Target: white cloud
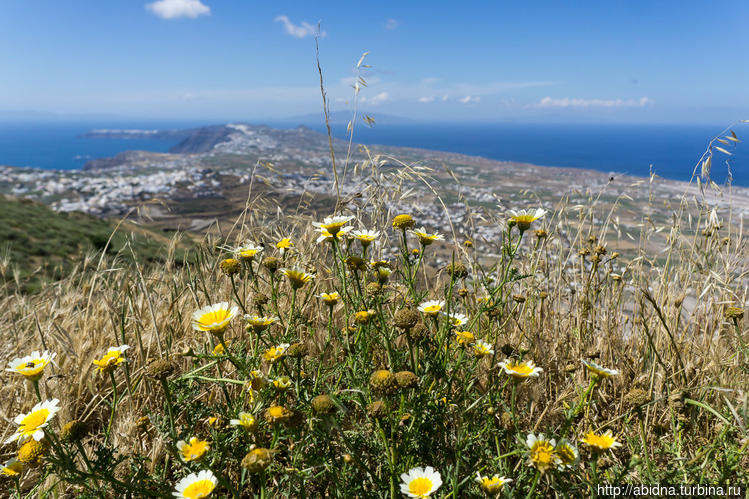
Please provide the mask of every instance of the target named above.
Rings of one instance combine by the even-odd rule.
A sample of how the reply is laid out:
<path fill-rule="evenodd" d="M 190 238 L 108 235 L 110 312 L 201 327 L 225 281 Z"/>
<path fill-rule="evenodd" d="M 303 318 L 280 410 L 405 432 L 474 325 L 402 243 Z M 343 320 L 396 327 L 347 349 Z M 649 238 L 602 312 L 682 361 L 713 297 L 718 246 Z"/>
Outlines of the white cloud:
<path fill-rule="evenodd" d="M 286 15 L 279 15 L 274 20 L 274 22 L 282 22 L 286 33 L 292 36 L 300 39 L 309 36 L 315 36 L 318 28 L 304 21 L 297 25 L 293 24 Z M 320 37 L 324 37 L 328 34 L 324 31 L 320 33 Z"/>
<path fill-rule="evenodd" d="M 444 102 L 448 100 L 449 96 L 447 95 L 442 95 L 441 100 L 442 101 Z"/>
<path fill-rule="evenodd" d="M 436 97 L 430 96 L 426 96 L 424 97 L 420 97 L 418 100 L 418 102 L 423 103 L 429 103 L 434 102 L 435 98 Z"/>
<path fill-rule="evenodd" d="M 391 18 L 386 21 L 386 22 L 384 26 L 386 30 L 388 30 L 392 31 L 396 29 L 398 27 L 399 23 L 396 19 Z"/>
<path fill-rule="evenodd" d="M 360 103 L 365 103 L 371 105 L 377 105 L 389 102 L 391 101 L 391 95 L 387 92 L 381 92 L 371 97 L 362 96 L 359 100 Z"/>
<path fill-rule="evenodd" d="M 606 108 L 637 107 L 643 107 L 654 104 L 655 101 L 646 97 L 642 97 L 639 99 L 612 99 L 608 100 L 604 99 L 591 99 L 571 98 L 567 97 L 558 99 L 554 99 L 548 96 L 540 100 L 534 107 L 545 108 L 589 108 L 593 107 Z"/>
<path fill-rule="evenodd" d="M 149 10 L 157 16 L 164 19 L 174 19 L 183 17 L 192 18 L 196 18 L 203 15 L 210 15 L 211 11 L 209 7 L 205 5 L 199 0 L 158 0 L 145 6 L 146 9 Z"/>
<path fill-rule="evenodd" d="M 471 104 L 480 102 L 480 98 L 481 97 L 477 96 L 466 95 L 466 96 L 459 99 L 459 103 L 460 102 L 464 104 Z"/>

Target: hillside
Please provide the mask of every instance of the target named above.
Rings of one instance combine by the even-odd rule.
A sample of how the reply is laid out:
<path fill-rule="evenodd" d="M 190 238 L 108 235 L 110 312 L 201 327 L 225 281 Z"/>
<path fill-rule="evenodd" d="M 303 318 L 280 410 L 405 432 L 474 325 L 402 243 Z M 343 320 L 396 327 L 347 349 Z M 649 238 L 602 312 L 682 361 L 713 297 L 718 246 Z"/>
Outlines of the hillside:
<path fill-rule="evenodd" d="M 0 196 L 0 238 L 3 242 L 0 248 L 0 276 L 3 280 L 0 289 L 8 290 L 19 289 L 24 292 L 37 292 L 43 284 L 68 276 L 75 268 L 79 271 L 91 265 L 92 257 L 105 248 L 108 255 L 120 255 L 122 262 L 131 261 L 133 253 L 140 264 L 147 265 L 163 261 L 168 253 L 169 239 L 155 231 L 127 223 L 123 224 L 112 237 L 111 242 L 107 244 L 117 225 L 116 221 L 112 221 L 76 212 L 55 212 L 47 206 L 31 200 Z M 189 246 L 183 243 L 175 252 L 176 261 L 181 262 L 190 257 L 186 250 Z"/>

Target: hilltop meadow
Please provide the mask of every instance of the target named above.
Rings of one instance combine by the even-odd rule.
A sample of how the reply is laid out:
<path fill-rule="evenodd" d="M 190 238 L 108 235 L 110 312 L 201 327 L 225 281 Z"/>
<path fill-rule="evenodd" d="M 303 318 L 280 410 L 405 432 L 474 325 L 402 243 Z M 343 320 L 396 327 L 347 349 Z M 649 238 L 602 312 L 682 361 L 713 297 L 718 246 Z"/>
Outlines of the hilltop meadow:
<path fill-rule="evenodd" d="M 710 162 L 721 150 L 714 141 L 700 160 L 693 184 L 679 197 L 646 196 L 635 206 L 626 194 L 601 202 L 602 187 L 573 202 L 564 194 L 544 206 L 529 192 L 517 193 L 506 206 L 486 201 L 477 209 L 459 196 L 445 199 L 452 172 L 437 178 L 419 163 L 369 160 L 346 167 L 331 157 L 333 188 L 326 196 L 300 191 L 285 209 L 252 173 L 241 212 L 198 240 L 194 235 L 149 236 L 146 230 L 67 214 L 58 230 L 45 224 L 44 212 L 31 218 L 19 207 L 12 238 L 3 253 L 0 324 L 5 364 L 0 390 L 2 487 L 10 497 L 341 497 L 583 497 L 601 494 L 603 484 L 699 484 L 725 487 L 749 483 L 749 337 L 746 326 L 747 254 L 742 211 L 730 209 L 731 187 L 709 183 Z M 34 269 L 49 260 L 56 274 L 26 290 L 12 270 L 25 253 L 13 245 L 34 246 Z M 439 210 L 425 221 L 419 210 L 408 210 L 414 184 L 424 186 Z M 66 245 L 76 248 L 77 262 L 63 264 Z M 626 209 L 630 231 L 620 231 L 619 216 Z M 739 142 L 728 131 L 719 142 Z M 136 246 L 142 237 L 158 243 Z M 450 211 L 464 202 L 464 214 Z M 75 244 L 70 235 L 90 240 Z"/>

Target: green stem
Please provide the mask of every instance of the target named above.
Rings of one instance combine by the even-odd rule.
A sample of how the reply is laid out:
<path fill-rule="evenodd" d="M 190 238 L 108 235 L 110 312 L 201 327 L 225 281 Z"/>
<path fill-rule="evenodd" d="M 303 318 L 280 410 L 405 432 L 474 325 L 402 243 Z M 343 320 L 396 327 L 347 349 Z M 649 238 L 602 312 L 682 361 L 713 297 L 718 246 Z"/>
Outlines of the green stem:
<path fill-rule="evenodd" d="M 116 408 L 118 400 L 117 384 L 115 379 L 113 370 L 109 370 L 109 374 L 112 385 L 113 391 L 113 399 L 112 399 L 110 416 L 107 428 L 105 435 L 104 445 L 106 446 L 109 438 L 113 422 L 115 415 Z"/>
<path fill-rule="evenodd" d="M 176 435 L 173 414 L 172 401 L 169 389 L 168 384 L 165 378 L 161 377 L 160 381 L 165 394 L 167 408 L 167 412 L 169 421 L 170 429 L 170 435 L 172 440 L 176 439 Z"/>

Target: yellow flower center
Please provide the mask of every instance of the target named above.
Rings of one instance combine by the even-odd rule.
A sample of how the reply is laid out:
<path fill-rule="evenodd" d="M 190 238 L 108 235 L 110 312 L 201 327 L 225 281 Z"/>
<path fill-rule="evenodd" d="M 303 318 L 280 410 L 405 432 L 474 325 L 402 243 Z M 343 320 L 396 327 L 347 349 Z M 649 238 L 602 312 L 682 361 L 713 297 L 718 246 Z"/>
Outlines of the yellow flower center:
<path fill-rule="evenodd" d="M 250 259 L 254 257 L 257 254 L 258 250 L 256 249 L 246 249 L 240 251 L 239 254 L 240 257 L 246 259 Z"/>
<path fill-rule="evenodd" d="M 461 345 L 467 345 L 473 342 L 475 339 L 474 335 L 468 331 L 456 331 L 456 338 L 457 342 Z"/>
<path fill-rule="evenodd" d="M 412 480 L 409 484 L 409 493 L 413 494 L 419 498 L 426 498 L 431 492 L 433 487 L 433 483 L 430 478 L 424 477 L 419 477 Z"/>
<path fill-rule="evenodd" d="M 532 373 L 533 369 L 528 365 L 524 363 L 518 364 L 508 364 L 507 367 L 508 370 L 513 371 L 514 375 L 525 377 Z"/>
<path fill-rule="evenodd" d="M 555 455 L 553 447 L 547 442 L 536 442 L 531 450 L 531 460 L 541 469 L 548 468 L 553 463 Z"/>
<path fill-rule="evenodd" d="M 33 434 L 38 428 L 46 422 L 49 415 L 49 409 L 43 408 L 29 414 L 23 418 L 18 431 L 24 436 Z"/>
<path fill-rule="evenodd" d="M 219 323 L 227 319 L 229 315 L 229 311 L 225 309 L 219 309 L 219 310 L 208 312 L 199 317 L 199 321 L 200 325 L 207 326 Z"/>
<path fill-rule="evenodd" d="M 193 483 L 184 489 L 183 493 L 184 497 L 191 499 L 197 499 L 206 497 L 210 495 L 214 489 L 214 485 L 212 481 L 208 480 L 201 480 Z"/>
<path fill-rule="evenodd" d="M 280 249 L 286 249 L 291 248 L 292 244 L 289 238 L 285 238 L 283 239 L 277 243 L 276 247 Z"/>
<path fill-rule="evenodd" d="M 606 434 L 598 435 L 590 431 L 585 437 L 584 442 L 588 445 L 603 450 L 609 449 L 613 445 L 615 441 L 613 437 Z"/>
<path fill-rule="evenodd" d="M 21 374 L 28 377 L 33 377 L 43 372 L 44 369 L 47 363 L 46 359 L 34 359 L 26 363 L 18 366 L 17 365 L 16 370 Z"/>
<path fill-rule="evenodd" d="M 557 448 L 556 451 L 557 456 L 559 457 L 564 465 L 570 465 L 575 463 L 575 455 L 573 451 L 569 446 L 564 445 Z"/>
<path fill-rule="evenodd" d="M 441 309 L 442 307 L 439 305 L 431 305 L 424 308 L 424 313 L 429 314 L 434 314 L 438 313 Z"/>
<path fill-rule="evenodd" d="M 498 492 L 502 485 L 503 485 L 503 481 L 498 477 L 496 476 L 491 478 L 487 477 L 482 478 L 481 486 L 485 491 L 490 492 Z"/>
<path fill-rule="evenodd" d="M 186 461 L 190 461 L 198 459 L 208 450 L 208 441 L 202 441 L 192 438 L 190 443 L 184 446 L 181 451 L 183 459 Z"/>

